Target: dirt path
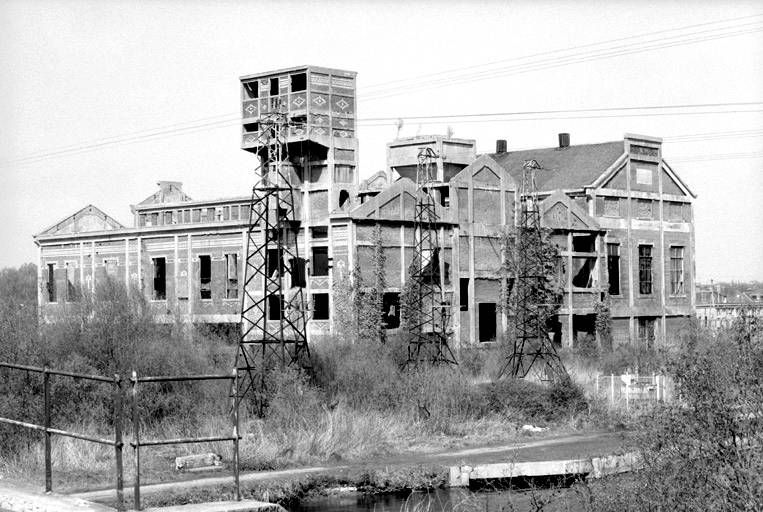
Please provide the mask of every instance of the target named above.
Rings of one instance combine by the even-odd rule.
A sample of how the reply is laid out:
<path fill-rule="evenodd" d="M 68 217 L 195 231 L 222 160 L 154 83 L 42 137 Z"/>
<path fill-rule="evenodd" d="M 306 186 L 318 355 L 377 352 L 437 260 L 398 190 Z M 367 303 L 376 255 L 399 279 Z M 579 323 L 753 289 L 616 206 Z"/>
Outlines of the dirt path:
<path fill-rule="evenodd" d="M 622 433 L 598 432 L 537 439 L 529 438 L 524 442 L 418 454 L 405 454 L 399 456 L 362 461 L 358 461 L 343 465 L 319 466 L 260 472 L 242 473 L 240 477 L 241 483 L 275 480 L 281 479 L 285 480 L 306 475 L 327 474 L 347 475 L 359 473 L 370 468 L 401 467 L 407 466 L 472 464 L 492 462 L 518 462 L 589 457 L 614 453 L 622 446 L 625 437 Z M 222 476 L 208 477 L 188 480 L 141 485 L 141 495 L 232 484 L 232 476 L 228 474 Z M 114 489 L 103 489 L 94 491 L 75 493 L 71 496 L 94 501 L 110 500 L 114 495 Z M 126 493 L 130 491 L 126 482 Z"/>

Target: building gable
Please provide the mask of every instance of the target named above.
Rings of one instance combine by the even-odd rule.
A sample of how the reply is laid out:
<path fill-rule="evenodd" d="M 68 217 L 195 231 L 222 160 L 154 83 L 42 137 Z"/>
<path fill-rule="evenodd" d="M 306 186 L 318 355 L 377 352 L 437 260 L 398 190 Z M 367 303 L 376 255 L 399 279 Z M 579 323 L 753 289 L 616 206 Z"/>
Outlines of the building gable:
<path fill-rule="evenodd" d="M 192 198 L 182 191 L 182 182 L 166 181 L 159 181 L 157 184 L 160 189 L 136 205 L 137 207 L 163 204 L 187 202 L 192 201 Z"/>
<path fill-rule="evenodd" d="M 356 208 L 349 214 L 355 220 L 412 221 L 413 222 L 417 188 L 415 183 L 407 178 L 401 178 L 388 188 Z M 435 210 L 439 218 L 444 220 L 447 212 L 439 205 L 435 205 Z"/>
<path fill-rule="evenodd" d="M 601 229 L 598 223 L 564 193 L 559 190 L 557 190 L 541 202 L 540 206 L 542 225 L 547 228 L 562 230 L 597 231 Z"/>
<path fill-rule="evenodd" d="M 118 229 L 124 229 L 123 225 L 93 205 L 88 205 L 75 213 L 63 219 L 35 236 L 57 235 L 104 231 L 108 231 Z"/>
<path fill-rule="evenodd" d="M 501 187 L 502 181 L 506 190 L 516 190 L 517 184 L 510 174 L 489 155 L 481 155 L 473 162 L 452 178 L 450 182 L 452 186 L 463 187 L 468 187 L 469 180 L 477 186 L 483 185 L 493 187 Z"/>

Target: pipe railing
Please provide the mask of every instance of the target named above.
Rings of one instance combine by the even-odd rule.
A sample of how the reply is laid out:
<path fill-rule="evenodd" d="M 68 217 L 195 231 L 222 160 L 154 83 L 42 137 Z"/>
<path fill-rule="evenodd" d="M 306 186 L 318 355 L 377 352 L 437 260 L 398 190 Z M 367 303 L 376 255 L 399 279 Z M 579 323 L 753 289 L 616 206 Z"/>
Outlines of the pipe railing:
<path fill-rule="evenodd" d="M 123 416 L 121 378 L 118 373 L 111 378 L 95 375 L 49 369 L 47 366 L 40 367 L 0 362 L 0 368 L 42 374 L 43 378 L 43 425 L 11 418 L 0 417 L 0 423 L 9 424 L 43 432 L 44 436 L 45 478 L 45 490 L 47 494 L 53 491 L 52 474 L 52 452 L 51 439 L 52 435 L 58 435 L 115 447 L 117 510 L 125 510 L 123 486 L 124 486 L 123 463 L 123 443 L 122 420 Z M 114 439 L 106 439 L 85 434 L 51 427 L 51 413 L 52 403 L 50 395 L 50 375 L 108 383 L 112 385 L 115 405 L 113 421 L 114 427 Z"/>

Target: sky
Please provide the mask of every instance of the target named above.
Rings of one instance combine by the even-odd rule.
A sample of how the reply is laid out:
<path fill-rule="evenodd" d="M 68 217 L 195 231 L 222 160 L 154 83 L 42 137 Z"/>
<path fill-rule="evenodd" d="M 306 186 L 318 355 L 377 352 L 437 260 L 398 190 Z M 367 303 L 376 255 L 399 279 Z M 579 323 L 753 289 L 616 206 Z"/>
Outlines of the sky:
<path fill-rule="evenodd" d="M 361 179 L 385 167 L 386 143 L 398 136 L 436 133 L 477 140 L 477 152 L 493 152 L 496 139 L 508 139 L 509 150 L 556 146 L 558 132 L 570 132 L 572 145 L 617 140 L 629 132 L 664 137 L 663 156 L 694 192 L 698 280 L 763 280 L 763 5 L 750 1 L 482 1 L 477 2 L 349 1 L 0 1 L 0 268 L 36 260 L 33 235 L 91 203 L 126 225 L 132 225 L 130 207 L 154 192 L 158 180 L 180 181 L 193 199 L 248 195 L 253 184 L 254 156 L 240 149 L 238 76 L 304 64 L 358 71 L 359 164 Z M 500 113 L 507 115 L 422 119 L 415 116 L 455 116 Z"/>

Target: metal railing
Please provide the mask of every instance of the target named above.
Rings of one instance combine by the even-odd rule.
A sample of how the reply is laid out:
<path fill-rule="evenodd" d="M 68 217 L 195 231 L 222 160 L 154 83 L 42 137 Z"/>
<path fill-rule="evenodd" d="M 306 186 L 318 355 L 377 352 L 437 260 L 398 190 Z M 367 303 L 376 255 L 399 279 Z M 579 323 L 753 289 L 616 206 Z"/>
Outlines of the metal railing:
<path fill-rule="evenodd" d="M 623 405 L 630 410 L 631 406 L 654 402 L 669 401 L 673 399 L 673 381 L 669 376 L 653 374 L 649 375 L 626 374 L 622 375 L 596 375 L 595 390 L 597 396 L 607 399 L 611 406 Z"/>
<path fill-rule="evenodd" d="M 228 374 L 214 374 L 171 376 L 138 376 L 134 370 L 129 380 L 131 385 L 131 412 L 133 440 L 129 444 L 133 447 L 134 461 L 134 508 L 141 511 L 140 478 L 140 459 L 141 447 L 216 442 L 233 442 L 233 464 L 235 495 L 236 501 L 241 499 L 240 484 L 239 443 L 240 439 L 239 412 L 235 392 L 238 388 L 238 376 L 235 370 Z M 43 432 L 45 437 L 45 492 L 53 492 L 51 435 L 59 435 L 115 447 L 117 510 L 125 511 L 123 448 L 124 392 L 120 375 L 115 374 L 112 378 L 51 369 L 47 367 L 39 367 L 0 362 L 0 368 L 42 374 L 43 378 L 43 425 L 17 419 L 0 417 L 0 422 Z M 227 380 L 231 382 L 232 396 L 232 435 L 141 440 L 140 433 L 139 392 L 140 384 L 197 381 L 211 381 L 214 380 Z M 50 375 L 67 377 L 111 384 L 113 388 L 114 412 L 113 420 L 114 434 L 113 440 L 51 427 L 51 414 Z"/>
<path fill-rule="evenodd" d="M 39 367 L 8 363 L 0 363 L 0 368 L 22 371 L 29 373 L 40 373 L 43 377 L 43 421 L 42 425 L 10 418 L 0 417 L 0 423 L 14 425 L 43 432 L 45 444 L 44 448 L 45 466 L 45 492 L 52 492 L 53 488 L 52 477 L 52 468 L 51 439 L 52 435 L 58 435 L 115 447 L 117 510 L 125 510 L 124 499 L 123 449 L 122 430 L 123 409 L 122 405 L 123 395 L 121 386 L 122 381 L 120 375 L 116 374 L 112 378 L 96 375 L 92 375 L 51 369 L 46 366 Z M 52 402 L 50 396 L 50 375 L 67 377 L 111 384 L 114 388 L 113 392 L 115 405 L 113 421 L 114 429 L 114 436 L 113 440 L 55 428 L 51 427 L 51 412 Z"/>
<path fill-rule="evenodd" d="M 240 500 L 239 457 L 239 419 L 238 402 L 235 398 L 235 392 L 238 388 L 238 376 L 235 370 L 230 375 L 220 374 L 173 376 L 147 376 L 139 377 L 134 370 L 130 379 L 131 385 L 131 402 L 133 433 L 133 439 L 130 443 L 133 449 L 134 477 L 134 506 L 136 510 L 141 510 L 140 480 L 140 447 L 216 442 L 233 442 L 233 461 L 235 496 L 236 500 Z M 193 437 L 166 439 L 140 440 L 140 421 L 138 392 L 140 384 L 171 382 L 206 381 L 211 380 L 229 380 L 233 391 L 232 416 L 232 426 L 233 432 L 231 436 L 221 436 Z"/>

